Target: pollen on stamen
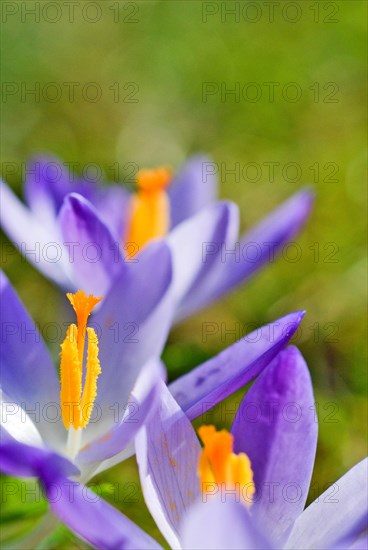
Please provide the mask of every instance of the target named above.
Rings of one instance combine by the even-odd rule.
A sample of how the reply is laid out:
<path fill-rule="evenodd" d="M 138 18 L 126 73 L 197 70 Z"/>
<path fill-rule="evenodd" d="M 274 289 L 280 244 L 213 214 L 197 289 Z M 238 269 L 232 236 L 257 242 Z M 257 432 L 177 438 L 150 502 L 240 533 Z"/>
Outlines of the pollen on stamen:
<path fill-rule="evenodd" d="M 203 442 L 204 446 L 200 455 L 198 466 L 198 475 L 200 479 L 202 492 L 206 492 L 214 483 L 221 490 L 229 491 L 234 490 L 239 492 L 240 501 L 247 506 L 250 506 L 255 492 L 255 486 L 253 480 L 253 473 L 248 456 L 244 453 L 235 454 L 233 451 L 233 435 L 226 430 L 216 431 L 215 426 L 202 426 L 198 431 L 199 435 Z"/>
<path fill-rule="evenodd" d="M 83 393 L 81 400 L 81 415 L 82 413 L 81 424 L 82 429 L 87 426 L 91 416 L 93 407 L 97 394 L 97 379 L 101 372 L 100 363 L 98 357 L 98 339 L 94 329 L 89 327 L 87 328 L 88 338 L 88 351 L 86 367 L 86 378 L 84 386 Z"/>
<path fill-rule="evenodd" d="M 77 341 L 78 330 L 75 324 L 71 324 L 68 328 L 66 336 L 61 346 L 61 353 L 60 374 L 61 382 L 60 399 L 62 414 L 62 418 L 65 428 L 68 429 L 72 426 L 77 429 L 80 421 L 80 399 L 82 388 L 82 382 L 81 371 L 78 354 Z"/>

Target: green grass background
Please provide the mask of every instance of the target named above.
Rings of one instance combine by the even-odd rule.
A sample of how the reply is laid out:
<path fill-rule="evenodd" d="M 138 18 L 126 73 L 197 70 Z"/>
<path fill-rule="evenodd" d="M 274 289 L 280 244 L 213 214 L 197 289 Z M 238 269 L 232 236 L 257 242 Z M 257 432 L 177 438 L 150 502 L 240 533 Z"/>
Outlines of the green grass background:
<path fill-rule="evenodd" d="M 22 3 L 30 9 L 36 2 L 13 2 L 19 13 L 3 18 L 1 82 L 31 87 L 55 82 L 65 90 L 60 102 L 36 101 L 29 95 L 24 102 L 19 93 L 2 100 L 2 171 L 7 172 L 10 162 L 20 164 L 36 152 L 51 152 L 81 168 L 90 162 L 99 164 L 109 180 L 127 180 L 130 162 L 143 166 L 169 164 L 176 168 L 193 152 L 207 152 L 219 166 L 231 167 L 254 162 L 263 170 L 258 182 L 241 177 L 240 181 L 220 170 L 220 197 L 234 200 L 240 207 L 242 229 L 247 228 L 307 182 L 314 186 L 317 198 L 313 215 L 298 240 L 302 253 L 300 261 L 292 263 L 280 258 L 248 283 L 224 299 L 174 328 L 164 353 L 171 379 L 231 344 L 236 337 L 220 332 L 203 342 L 202 329 L 204 322 L 224 323 L 225 329 L 238 331 L 248 323 L 263 324 L 296 309 L 307 309 L 298 344 L 310 367 L 319 409 L 319 444 L 313 482 L 317 494 L 366 454 L 367 393 L 365 296 L 366 283 L 365 232 L 366 200 L 366 128 L 365 41 L 367 4 L 363 1 L 299 2 L 300 20 L 292 22 L 296 12 L 282 1 L 276 6 L 274 20 L 270 23 L 266 4 L 257 1 L 259 22 L 249 21 L 257 16 L 247 2 L 225 2 L 175 1 L 97 2 L 103 15 L 94 23 L 82 19 L 82 11 L 89 2 L 79 2 L 71 24 L 65 7 L 59 22 L 34 21 L 34 15 L 21 19 Z M 16 254 L 8 259 L 3 267 L 36 321 L 42 324 L 57 319 L 59 291 Z M 22 530 L 26 531 L 41 515 L 44 503 L 21 502 L 20 489 L 11 499 L 3 496 L 4 543 Z M 203 85 L 206 81 L 229 89 L 256 81 L 263 95 L 255 102 L 218 93 L 203 100 Z M 107 483 L 138 481 L 133 459 L 97 477 L 108 500 L 115 501 Z M 114 502 L 119 508 L 163 542 L 138 493 L 138 502 Z M 64 548 L 84 547 L 62 528 L 43 547 Z M 96 103 L 85 101 L 80 91 L 87 82 L 96 82 L 103 93 Z M 289 82 L 296 82 L 303 92 L 300 101 L 286 102 L 281 93 Z M 289 162 L 298 163 L 302 176 L 295 182 L 285 180 L 281 169 Z M 21 169 L 8 177 L 8 181 L 19 194 L 22 186 Z M 68 100 L 63 82 L 79 82 L 73 102 Z M 270 103 L 265 82 L 277 82 L 274 101 Z M 279 162 L 273 182 L 268 178 L 267 162 Z M 134 83 L 136 103 L 122 100 L 134 87 L 123 89 L 127 83 Z M 219 426 L 226 425 L 222 408 L 215 410 L 214 419 Z M 239 20 L 224 13 L 225 6 L 241 10 Z M 121 100 L 115 103 L 111 86 L 119 82 Z M 333 263 L 328 262 L 329 242 L 337 249 Z M 219 11 L 204 21 L 204 11 L 213 7 Z M 338 172 L 329 178 L 329 163 L 337 164 Z M 120 167 L 120 178 L 111 168 L 116 162 Z M 56 17 L 50 7 L 45 18 Z M 310 167 L 319 165 L 319 175 Z M 240 400 L 236 395 L 228 407 Z M 93 7 L 86 16 L 94 18 Z"/>

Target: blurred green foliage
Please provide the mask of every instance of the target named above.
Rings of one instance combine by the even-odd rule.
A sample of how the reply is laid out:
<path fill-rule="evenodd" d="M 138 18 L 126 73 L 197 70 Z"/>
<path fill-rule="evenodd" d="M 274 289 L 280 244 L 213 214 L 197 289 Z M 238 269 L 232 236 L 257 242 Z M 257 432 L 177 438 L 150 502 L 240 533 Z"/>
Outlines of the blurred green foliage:
<path fill-rule="evenodd" d="M 297 342 L 310 367 L 319 408 L 320 434 L 313 484 L 318 493 L 366 454 L 367 397 L 365 296 L 366 266 L 365 251 L 366 175 L 365 129 L 366 125 L 365 42 L 367 3 L 359 1 L 298 2 L 298 12 L 284 1 L 278 2 L 272 19 L 266 3 L 259 1 L 257 11 L 243 2 L 162 1 L 112 2 L 103 0 L 83 13 L 87 2 L 79 2 L 72 18 L 61 1 L 61 19 L 52 23 L 58 12 L 42 11 L 47 2 L 2 2 L 18 7 L 15 15 L 3 15 L 1 76 L 3 84 L 15 83 L 19 91 L 2 98 L 2 169 L 9 183 L 20 193 L 22 182 L 21 169 L 9 174 L 9 163 L 23 164 L 29 156 L 39 152 L 52 152 L 67 162 L 77 162 L 77 173 L 89 162 L 101 166 L 108 180 L 127 180 L 133 162 L 140 166 L 166 164 L 177 167 L 193 152 L 207 152 L 219 166 L 220 196 L 234 200 L 240 207 L 242 228 L 247 228 L 305 183 L 313 184 L 317 197 L 314 213 L 299 239 L 301 257 L 295 263 L 280 257 L 246 286 L 173 329 L 164 355 L 171 379 L 230 344 L 236 337 L 250 323 L 261 325 L 297 308 L 308 310 Z M 4 268 L 35 320 L 41 324 L 57 319 L 60 293 L 17 254 L 7 259 Z M 6 540 L 26 529 L 43 510 L 43 503 L 21 503 L 20 493 L 3 501 L 2 511 Z M 114 502 L 108 492 L 104 496 L 163 542 L 139 495 L 139 503 Z M 133 459 L 96 478 L 98 483 L 139 481 Z M 84 547 L 61 527 L 45 547 L 57 548 Z M 93 81 L 102 95 L 96 102 L 87 101 L 82 91 Z M 205 339 L 202 330 L 205 322 L 218 323 L 219 331 Z M 39 4 L 40 18 L 22 13 L 22 5 Z M 47 83 L 55 83 L 63 91 L 60 100 L 50 101 L 54 93 Z M 219 406 L 213 416 L 219 426 L 227 423 Z M 22 90 L 40 87 L 40 98 L 22 94 Z M 73 101 L 68 96 L 66 82 L 77 82 Z M 237 166 L 241 172 L 239 178 L 225 171 Z M 300 172 L 297 178 L 287 163 L 296 163 Z M 273 178 L 268 163 L 276 163 Z M 274 100 L 270 101 L 269 88 L 274 87 Z M 296 89 L 302 96 L 293 102 Z"/>

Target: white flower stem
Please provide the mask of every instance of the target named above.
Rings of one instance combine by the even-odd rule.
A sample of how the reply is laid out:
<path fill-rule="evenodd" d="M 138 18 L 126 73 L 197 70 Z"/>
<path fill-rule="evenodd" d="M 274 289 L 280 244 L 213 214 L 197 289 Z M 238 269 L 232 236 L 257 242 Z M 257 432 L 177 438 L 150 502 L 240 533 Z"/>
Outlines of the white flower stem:
<path fill-rule="evenodd" d="M 80 448 L 82 431 L 81 429 L 76 429 L 75 430 L 73 426 L 71 426 L 68 431 L 67 448 L 67 453 L 71 460 L 74 460 Z"/>

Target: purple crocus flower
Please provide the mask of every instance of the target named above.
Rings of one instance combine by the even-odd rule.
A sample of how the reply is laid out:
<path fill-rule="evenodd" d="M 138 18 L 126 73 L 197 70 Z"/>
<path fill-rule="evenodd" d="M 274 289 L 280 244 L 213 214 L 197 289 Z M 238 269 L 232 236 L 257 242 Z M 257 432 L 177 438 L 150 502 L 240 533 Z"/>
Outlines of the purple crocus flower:
<path fill-rule="evenodd" d="M 201 448 L 197 437 L 186 416 L 163 385 L 159 420 L 149 421 L 136 437 L 136 452 L 144 494 L 151 513 L 172 548 L 201 549 L 282 549 L 295 550 L 365 548 L 364 530 L 367 526 L 367 460 L 360 462 L 314 502 L 304 510 L 311 478 L 317 442 L 317 427 L 313 392 L 308 369 L 299 351 L 294 347 L 289 347 L 278 355 L 257 379 L 240 404 L 231 429 L 235 453 L 244 453 L 250 460 L 256 492 L 252 506 L 248 507 L 225 486 L 212 484 L 211 497 L 200 495 L 200 486 L 197 474 Z"/>
<path fill-rule="evenodd" d="M 167 334 L 172 303 L 169 289 L 171 277 L 169 249 L 161 242 L 160 269 L 154 271 L 151 262 L 156 262 L 157 256 L 148 248 L 141 254 L 147 270 L 155 272 L 155 280 L 150 291 L 145 293 L 145 304 L 138 309 L 135 304 L 143 290 L 144 278 L 140 280 L 133 276 L 117 280 L 95 316 L 93 326 L 99 328 L 99 358 L 101 373 L 98 378 L 94 408 L 98 414 L 77 437 L 67 435 L 61 416 L 58 412 L 60 386 L 52 361 L 44 344 L 32 321 L 5 277 L 1 277 L 1 306 L 2 328 L 1 367 L 2 414 L 0 467 L 3 472 L 16 476 L 40 478 L 54 513 L 84 538 L 99 548 L 117 548 L 126 541 L 138 548 L 139 530 L 124 517 L 115 532 L 113 528 L 118 513 L 102 501 L 96 502 L 84 485 L 91 477 L 131 455 L 133 438 L 151 416 L 156 418 L 164 373 L 158 358 Z M 299 325 L 304 312 L 295 312 L 263 327 L 198 367 L 169 386 L 171 393 L 179 402 L 190 418 L 195 418 L 259 374 L 285 346 Z M 115 340 L 115 330 L 111 332 L 111 326 L 122 325 L 133 320 L 138 324 L 140 339 L 134 345 L 123 338 Z M 107 545 L 102 540 L 105 535 L 98 522 L 98 518 L 112 528 Z M 143 547 L 151 548 L 149 537 L 143 535 Z M 127 298 L 123 305 L 118 298 L 125 290 Z M 84 384 L 88 382 L 88 361 L 87 357 L 87 373 Z"/>
<path fill-rule="evenodd" d="M 241 463 L 246 464 L 249 456 L 253 477 L 256 492 L 251 506 L 246 506 L 242 498 L 244 487 L 238 488 L 221 483 L 212 483 L 210 495 L 201 492 L 198 476 L 199 465 L 203 452 L 191 423 L 166 386 L 161 383 L 161 397 L 159 413 L 149 420 L 136 437 L 136 454 L 146 503 L 159 528 L 172 548 L 218 550 L 270 550 L 274 549 L 295 550 L 320 550 L 365 549 L 367 541 L 364 531 L 367 527 L 367 459 L 357 464 L 314 502 L 304 510 L 314 462 L 317 440 L 317 427 L 312 387 L 308 369 L 299 351 L 292 346 L 278 355 L 257 379 L 240 404 L 231 431 L 236 453 L 247 453 L 236 455 L 230 451 L 232 465 L 235 458 L 242 456 Z M 113 529 L 104 530 L 103 548 L 111 549 L 128 548 L 146 549 L 143 532 L 134 531 L 132 537 L 119 546 L 114 546 L 122 524 L 114 514 Z M 75 519 L 74 531 L 97 547 L 86 526 L 81 527 Z M 207 450 L 219 464 L 228 457 L 229 451 Z"/>
<path fill-rule="evenodd" d="M 141 256 L 147 269 L 152 271 L 153 286 L 146 290 L 144 279 L 135 277 L 131 274 L 117 279 L 108 296 L 103 299 L 99 309 L 93 317 L 93 333 L 88 337 L 88 356 L 90 351 L 90 336 L 96 340 L 98 360 L 102 367 L 97 383 L 97 398 L 93 389 L 96 381 L 85 376 L 84 385 L 90 384 L 94 415 L 85 428 L 78 446 L 71 455 L 66 448 L 67 434 L 61 416 L 59 379 L 48 351 L 37 329 L 5 276 L 1 273 L 1 387 L 4 409 L 2 418 L 5 442 L 16 440 L 18 446 L 23 444 L 36 448 L 36 454 L 42 456 L 41 449 L 47 450 L 46 456 L 52 449 L 57 464 L 62 463 L 72 472 L 79 470 L 79 477 L 85 480 L 98 471 L 106 469 L 128 445 L 154 406 L 157 393 L 157 381 L 164 376 L 163 368 L 158 360 L 167 337 L 172 309 L 170 290 L 172 275 L 170 250 L 163 242 L 153 254 L 148 250 Z M 78 319 L 78 335 L 83 334 L 80 328 L 86 330 L 88 313 L 84 320 L 80 318 L 78 308 L 73 304 Z M 79 360 L 71 354 L 73 365 L 77 360 L 82 373 L 85 355 L 83 335 L 83 341 Z M 125 329 L 132 326 L 136 328 L 136 338 L 129 338 Z M 52 470 L 52 461 L 47 459 L 45 467 Z M 161 264 L 153 268 L 159 254 Z M 123 291 L 126 296 L 122 307 L 121 298 Z M 18 473 L 16 459 L 14 464 L 14 474 Z M 60 322 L 59 328 L 65 332 L 65 326 Z M 43 468 L 41 462 L 37 458 L 37 467 Z M 139 300 L 145 291 L 145 301 Z M 70 402 L 76 401 L 71 393 Z M 25 452 L 21 459 L 27 461 Z M 63 361 L 63 352 L 61 358 L 61 372 Z"/>
<path fill-rule="evenodd" d="M 173 178 L 167 190 L 168 181 L 161 170 L 139 172 L 140 190 L 135 196 L 117 185 L 108 187 L 99 185 L 95 182 L 73 178 L 58 160 L 48 157 L 35 159 L 27 169 L 24 193 L 27 205 L 22 204 L 5 183 L 1 183 L 2 205 L 2 226 L 19 250 L 45 275 L 67 290 L 82 288 L 88 293 L 105 295 L 116 277 L 129 261 L 136 261 L 139 270 L 140 256 L 136 250 L 149 245 L 150 240 L 156 237 L 165 238 L 172 250 L 174 270 L 174 289 L 176 300 L 176 321 L 205 306 L 248 278 L 262 266 L 272 261 L 275 254 L 296 235 L 310 213 L 313 197 L 309 190 L 303 190 L 293 196 L 247 233 L 239 238 L 239 215 L 237 205 L 227 201 L 216 201 L 217 181 L 214 173 L 206 174 L 206 167 L 212 163 L 205 157 L 199 156 L 190 159 Z"/>
<path fill-rule="evenodd" d="M 136 276 L 130 268 L 117 278 L 93 319 L 93 329 L 85 327 L 88 333 L 88 352 L 78 360 L 67 337 L 63 344 L 74 355 L 69 358 L 61 355 L 61 371 L 63 371 L 63 356 L 66 369 L 64 378 L 70 378 L 86 362 L 86 375 L 78 381 L 83 383 L 83 396 L 76 379 L 66 380 L 66 402 L 70 401 L 73 411 L 75 400 L 79 401 L 90 422 L 81 429 L 65 425 L 64 416 L 63 389 L 48 351 L 37 329 L 5 276 L 1 272 L 1 346 L 0 363 L 1 431 L 0 469 L 7 474 L 24 477 L 35 477 L 41 480 L 48 498 L 62 501 L 68 491 L 73 490 L 74 497 L 92 500 L 93 494 L 83 485 L 93 476 L 131 455 L 133 438 L 148 416 L 154 412 L 158 396 L 157 383 L 165 375 L 158 359 L 166 340 L 172 314 L 172 300 L 170 292 L 172 277 L 171 252 L 164 242 L 142 252 L 141 261 L 145 262 L 145 269 L 151 273 L 152 286 L 147 290 L 145 278 Z M 45 530 L 54 528 L 48 517 L 45 521 Z M 78 334 L 81 334 L 77 307 L 73 304 L 78 320 Z M 69 391 L 76 388 L 76 400 Z M 135 328 L 135 338 L 131 337 L 131 327 Z M 61 322 L 59 328 L 66 331 Z M 92 369 L 89 377 L 89 363 Z"/>

